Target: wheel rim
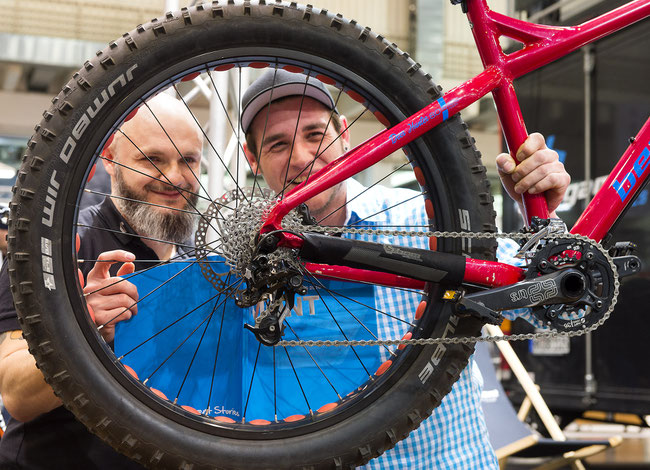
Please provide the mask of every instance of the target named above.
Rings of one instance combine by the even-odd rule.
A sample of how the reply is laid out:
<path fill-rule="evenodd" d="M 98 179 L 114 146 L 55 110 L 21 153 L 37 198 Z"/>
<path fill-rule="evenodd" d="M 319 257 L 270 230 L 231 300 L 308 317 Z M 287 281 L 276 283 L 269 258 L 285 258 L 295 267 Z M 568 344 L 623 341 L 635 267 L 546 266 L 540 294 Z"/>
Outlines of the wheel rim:
<path fill-rule="evenodd" d="M 292 397 L 305 398 L 305 403 L 298 410 L 290 407 L 278 410 L 277 391 L 267 400 L 266 411 L 249 412 L 250 398 L 259 401 L 262 394 L 255 386 L 241 392 L 249 405 L 244 405 L 240 417 L 227 413 L 214 413 L 214 407 L 219 405 L 218 400 L 213 401 L 214 385 L 210 385 L 211 393 L 206 406 L 201 406 L 190 400 L 184 399 L 183 390 L 188 382 L 194 380 L 190 376 L 179 379 L 172 388 L 180 389 L 179 393 L 169 393 L 170 388 L 158 393 L 163 388 L 155 378 L 161 369 L 156 368 L 162 364 L 164 355 L 159 357 L 155 370 L 138 370 L 130 365 L 131 350 L 123 351 L 115 366 L 116 357 L 108 346 L 97 341 L 98 335 L 89 318 L 88 312 L 81 300 L 81 285 L 75 284 L 68 287 L 80 326 L 102 362 L 114 377 L 133 395 L 159 413 L 187 426 L 214 434 L 228 436 L 243 436 L 260 439 L 285 436 L 301 434 L 330 425 L 344 419 L 374 400 L 402 375 L 416 355 L 412 347 L 371 354 L 374 359 L 360 367 L 364 371 L 359 377 L 367 376 L 369 380 L 357 380 L 356 385 L 338 390 L 333 395 L 335 399 L 321 399 L 314 404 L 309 401 L 303 386 L 297 378 Z M 379 120 L 403 118 L 399 110 L 382 102 L 387 100 L 379 91 L 370 86 L 361 78 L 332 66 L 328 69 L 325 61 L 319 59 L 308 67 L 325 78 L 345 79 L 353 98 L 365 98 L 369 104 L 369 111 Z M 254 69 L 263 64 L 297 67 L 301 64 L 301 55 L 296 53 L 290 58 L 284 58 L 278 64 L 260 55 L 259 50 L 255 56 L 236 61 L 223 59 L 199 65 L 193 64 L 189 61 L 178 65 L 169 79 L 173 82 L 172 90 L 180 92 L 184 78 L 203 79 L 208 75 L 203 70 L 221 68 L 220 73 L 234 74 L 225 70 L 225 66 L 233 65 L 232 69 L 240 74 L 245 64 Z M 407 322 L 398 336 L 384 339 L 399 339 L 410 332 L 413 337 L 425 336 L 431 333 L 436 321 L 422 316 L 422 307 L 408 312 L 408 317 L 401 320 Z M 439 213 L 444 213 L 445 207 L 444 196 L 439 192 L 430 191 L 427 196 L 432 208 L 429 212 L 435 226 L 442 229 L 442 218 Z M 120 122 L 131 114 L 138 102 L 125 108 L 121 117 L 102 138 L 95 152 L 100 151 Z M 193 331 L 195 338 L 200 338 L 202 326 L 209 326 L 215 316 L 203 316 Z M 310 373 L 303 376 L 303 380 L 313 382 L 318 375 L 322 375 L 322 366 L 312 364 Z M 267 363 L 278 361 L 277 352 L 273 353 L 276 348 L 265 351 L 259 347 Z M 427 175 L 427 181 L 436 177 L 432 168 L 423 167 L 419 161 L 415 165 Z M 422 150 L 415 143 L 410 150 L 411 158 L 419 160 Z M 332 388 L 329 377 L 321 379 L 313 388 Z M 294 367 L 290 352 L 284 349 L 280 352 L 287 358 L 292 373 Z M 168 82 L 164 79 L 158 87 L 147 84 L 151 95 Z M 224 319 L 227 304 L 217 300 L 215 306 L 220 307 Z M 69 272 L 76 273 L 77 265 L 73 263 L 63 268 Z M 304 353 L 303 362 L 314 363 L 310 354 Z M 426 315 L 436 315 L 436 309 L 429 308 Z M 371 92 L 356 87 L 362 82 Z M 287 333 L 289 340 L 302 335 Z M 268 376 L 263 382 L 270 384 L 273 380 Z M 415 293 L 418 298 L 414 305 L 420 305 L 419 293 Z M 83 177 L 87 180 L 91 164 Z M 367 337 L 350 339 L 373 339 L 372 335 Z M 211 413 L 200 413 L 209 408 Z M 256 373 L 251 372 L 254 383 Z M 167 352 L 171 353 L 175 349 L 170 347 Z M 199 70 L 199 77 L 192 77 Z M 217 193 L 211 200 L 222 195 Z M 253 355 L 260 359 L 256 350 Z M 209 334 L 206 328 L 203 337 Z M 277 390 L 277 376 L 274 385 Z M 242 385 L 247 381 L 242 378 Z M 236 124 L 231 127 L 237 130 Z M 416 324 L 415 328 L 408 323 Z M 338 101 L 335 93 L 333 98 Z M 257 365 L 252 368 L 257 371 Z M 241 56 L 242 50 L 237 55 Z"/>

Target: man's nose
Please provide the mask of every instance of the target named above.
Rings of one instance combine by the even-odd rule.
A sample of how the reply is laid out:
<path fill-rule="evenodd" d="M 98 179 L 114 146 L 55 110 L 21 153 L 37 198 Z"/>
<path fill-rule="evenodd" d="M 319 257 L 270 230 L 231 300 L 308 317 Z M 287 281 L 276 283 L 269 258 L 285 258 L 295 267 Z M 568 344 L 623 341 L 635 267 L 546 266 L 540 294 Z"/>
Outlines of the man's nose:
<path fill-rule="evenodd" d="M 168 182 L 173 185 L 183 187 L 187 184 L 186 177 L 186 173 L 189 171 L 186 166 L 184 167 L 182 163 L 178 162 L 172 162 L 171 164 L 167 165 L 163 174 L 163 180 Z"/>
<path fill-rule="evenodd" d="M 305 172 L 303 172 L 301 176 L 306 176 L 317 157 L 318 147 L 312 144 L 296 140 L 291 157 L 291 165 L 296 174 L 298 174 L 306 168 Z"/>

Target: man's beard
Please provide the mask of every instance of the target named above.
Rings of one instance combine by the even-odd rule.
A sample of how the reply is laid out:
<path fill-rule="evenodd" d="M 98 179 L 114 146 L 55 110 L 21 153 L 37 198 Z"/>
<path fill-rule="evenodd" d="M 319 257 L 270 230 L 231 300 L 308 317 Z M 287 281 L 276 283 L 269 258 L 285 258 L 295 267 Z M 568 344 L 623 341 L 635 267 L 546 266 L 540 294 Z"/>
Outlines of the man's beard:
<path fill-rule="evenodd" d="M 116 167 L 115 180 L 117 187 L 117 196 L 126 199 L 115 198 L 114 202 L 124 218 L 137 234 L 151 239 L 179 244 L 187 242 L 195 231 L 196 215 L 191 213 L 179 211 L 174 208 L 166 209 L 144 204 L 140 201 L 146 202 L 146 192 L 158 189 L 167 191 L 174 188 L 154 181 L 145 185 L 141 194 L 128 187 L 122 176 L 121 169 Z M 191 192 L 181 191 L 187 202 L 182 209 L 192 211 L 196 206 L 198 195 Z M 183 189 L 191 190 L 191 186 Z"/>

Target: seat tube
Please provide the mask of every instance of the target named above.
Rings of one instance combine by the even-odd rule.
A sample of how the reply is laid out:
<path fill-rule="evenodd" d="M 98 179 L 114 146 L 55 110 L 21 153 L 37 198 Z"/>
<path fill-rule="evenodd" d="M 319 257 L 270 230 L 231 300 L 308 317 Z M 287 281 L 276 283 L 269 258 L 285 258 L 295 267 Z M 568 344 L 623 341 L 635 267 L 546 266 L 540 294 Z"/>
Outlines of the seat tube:
<path fill-rule="evenodd" d="M 508 60 L 500 46 L 498 29 L 494 24 L 489 15 L 489 8 L 485 0 L 472 0 L 467 2 L 467 12 L 478 51 L 485 68 L 492 67 L 498 69 L 502 78 L 499 87 L 495 88 L 492 92 L 500 122 L 510 154 L 516 159 L 517 151 L 528 135 L 513 84 L 512 77 L 508 71 Z M 548 218 L 549 216 L 546 200 L 543 194 L 523 194 L 524 219 L 529 226 L 533 217 Z"/>
<path fill-rule="evenodd" d="M 493 92 L 493 96 L 497 110 L 501 126 L 506 140 L 509 151 L 513 158 L 518 162 L 516 155 L 517 151 L 526 139 L 528 135 L 512 80 L 504 78 L 500 87 L 496 88 Z M 532 194 L 526 193 L 522 195 L 523 203 L 524 219 L 529 226 L 534 216 L 545 219 L 549 217 L 549 213 L 547 203 L 544 194 Z"/>

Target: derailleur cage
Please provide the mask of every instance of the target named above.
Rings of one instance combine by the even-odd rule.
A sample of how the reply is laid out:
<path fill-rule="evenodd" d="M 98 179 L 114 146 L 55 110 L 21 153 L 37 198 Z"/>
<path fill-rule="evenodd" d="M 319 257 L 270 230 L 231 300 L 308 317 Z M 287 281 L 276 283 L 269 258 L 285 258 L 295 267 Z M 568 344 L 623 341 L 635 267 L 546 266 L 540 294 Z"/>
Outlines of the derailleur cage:
<path fill-rule="evenodd" d="M 271 346 L 278 343 L 282 338 L 284 331 L 283 320 L 287 313 L 293 309 L 296 294 L 305 295 L 308 289 L 304 286 L 304 278 L 302 274 L 290 260 L 270 257 L 264 253 L 256 256 L 250 264 L 245 274 L 247 288 L 237 293 L 235 303 L 240 307 L 251 307 L 263 301 L 269 301 L 271 305 L 256 317 L 254 325 L 244 324 L 245 328 L 253 332 L 258 340 L 263 344 Z"/>

